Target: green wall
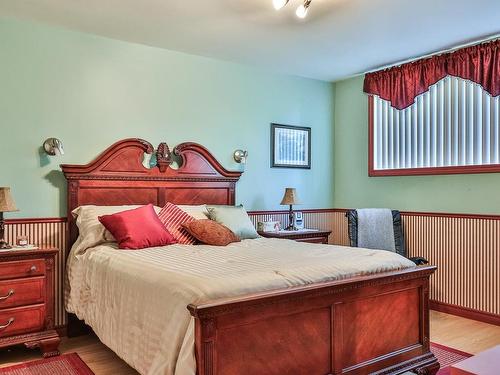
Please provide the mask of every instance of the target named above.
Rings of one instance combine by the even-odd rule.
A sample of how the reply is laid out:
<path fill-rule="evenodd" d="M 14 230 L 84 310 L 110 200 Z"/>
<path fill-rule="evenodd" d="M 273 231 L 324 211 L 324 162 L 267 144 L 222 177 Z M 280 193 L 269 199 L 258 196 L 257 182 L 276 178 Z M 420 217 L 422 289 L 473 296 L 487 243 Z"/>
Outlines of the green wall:
<path fill-rule="evenodd" d="M 368 112 L 367 97 L 362 91 L 363 77 L 357 77 L 335 83 L 335 99 L 334 168 L 335 190 L 334 201 L 335 207 L 343 208 L 360 207 L 389 207 L 401 210 L 464 213 L 500 214 L 500 174 L 479 174 L 435 176 L 368 177 Z"/>
<path fill-rule="evenodd" d="M 57 166 L 61 163 L 87 163 L 106 147 L 118 140 L 128 137 L 141 137 L 155 144 L 165 140 L 171 147 L 185 141 L 196 141 L 206 146 L 228 169 L 239 169 L 239 165 L 232 160 L 232 152 L 238 148 L 248 149 L 249 157 L 247 167 L 237 187 L 237 201 L 250 209 L 277 209 L 285 186 L 296 186 L 306 208 L 333 207 L 333 164 L 331 153 L 333 138 L 333 84 L 279 74 L 244 66 L 65 30 L 22 21 L 0 18 L 0 124 L 1 130 L 0 165 L 0 186 L 11 186 L 20 212 L 6 217 L 37 217 L 65 215 L 65 181 Z M 271 122 L 312 126 L 312 170 L 270 169 L 269 164 L 269 127 Z M 61 138 L 67 153 L 61 157 L 47 157 L 39 150 L 43 140 L 51 136 Z"/>
<path fill-rule="evenodd" d="M 333 84 L 279 74 L 246 66 L 64 30 L 24 21 L 0 18 L 0 127 L 2 131 L 0 153 L 0 186 L 11 186 L 20 211 L 6 217 L 36 217 L 65 215 L 65 181 L 57 166 L 61 163 L 86 163 L 115 141 L 127 137 L 141 137 L 155 144 L 165 140 L 171 147 L 185 141 L 195 141 L 207 146 L 228 169 L 241 168 L 232 159 L 232 152 L 239 147 L 249 151 L 248 165 L 237 187 L 237 201 L 252 210 L 277 209 L 284 187 L 297 187 L 306 208 L 351 207 L 391 207 L 406 210 L 500 214 L 500 174 L 398 177 L 367 177 L 367 100 L 362 91 L 362 76 Z M 271 169 L 269 165 L 269 122 L 312 126 L 313 150 L 311 170 Z M 48 157 L 39 149 L 43 140 L 52 136 L 61 138 L 67 153 L 61 157 Z"/>

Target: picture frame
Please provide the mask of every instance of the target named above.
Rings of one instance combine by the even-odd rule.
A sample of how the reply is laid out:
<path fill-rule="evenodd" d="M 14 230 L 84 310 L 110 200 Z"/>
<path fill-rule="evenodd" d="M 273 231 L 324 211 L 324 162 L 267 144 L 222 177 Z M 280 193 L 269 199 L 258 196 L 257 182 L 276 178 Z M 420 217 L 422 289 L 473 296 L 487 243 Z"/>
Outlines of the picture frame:
<path fill-rule="evenodd" d="M 290 168 L 311 169 L 311 127 L 296 126 L 271 123 L 271 138 L 270 142 L 271 168 Z"/>

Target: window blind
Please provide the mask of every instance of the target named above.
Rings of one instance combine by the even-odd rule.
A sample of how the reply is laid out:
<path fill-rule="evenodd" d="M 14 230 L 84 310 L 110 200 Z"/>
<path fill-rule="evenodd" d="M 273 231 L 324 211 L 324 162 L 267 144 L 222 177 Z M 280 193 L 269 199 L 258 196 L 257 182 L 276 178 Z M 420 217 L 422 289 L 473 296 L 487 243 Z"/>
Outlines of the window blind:
<path fill-rule="evenodd" d="M 449 76 L 430 87 L 429 91 L 417 96 L 414 104 L 403 110 L 394 109 L 389 102 L 373 95 L 372 117 L 373 121 L 373 169 L 380 170 L 460 166 L 500 164 L 500 96 L 493 97 L 478 84 L 457 77 Z"/>

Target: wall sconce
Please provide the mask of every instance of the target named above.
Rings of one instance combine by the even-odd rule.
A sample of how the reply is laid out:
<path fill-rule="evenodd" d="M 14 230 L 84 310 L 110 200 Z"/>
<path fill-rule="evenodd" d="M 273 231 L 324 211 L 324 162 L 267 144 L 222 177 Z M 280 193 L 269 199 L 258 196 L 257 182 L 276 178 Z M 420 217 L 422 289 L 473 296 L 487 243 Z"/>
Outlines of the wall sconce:
<path fill-rule="evenodd" d="M 47 154 L 53 156 L 59 155 L 63 155 L 64 151 L 62 143 L 59 139 L 55 138 L 49 138 L 44 141 L 43 146 L 44 149 Z"/>
<path fill-rule="evenodd" d="M 236 162 L 241 164 L 245 165 L 247 160 L 248 155 L 248 151 L 244 151 L 240 149 L 239 149 L 235 151 L 234 152 L 233 157 Z"/>

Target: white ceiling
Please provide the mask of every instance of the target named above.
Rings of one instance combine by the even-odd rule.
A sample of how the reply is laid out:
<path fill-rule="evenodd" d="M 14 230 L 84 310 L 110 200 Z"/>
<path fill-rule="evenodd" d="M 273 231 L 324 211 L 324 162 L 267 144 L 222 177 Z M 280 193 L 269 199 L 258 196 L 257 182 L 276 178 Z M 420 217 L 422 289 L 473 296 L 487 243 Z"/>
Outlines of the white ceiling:
<path fill-rule="evenodd" d="M 336 80 L 383 65 L 436 51 L 500 32 L 500 0 L 313 0 L 308 17 L 302 22 L 293 15 L 301 0 L 290 0 L 290 4 L 280 12 L 275 11 L 270 0 L 0 0 L 0 14 L 29 19 L 117 39 L 257 66 L 279 72 L 325 80 Z"/>

